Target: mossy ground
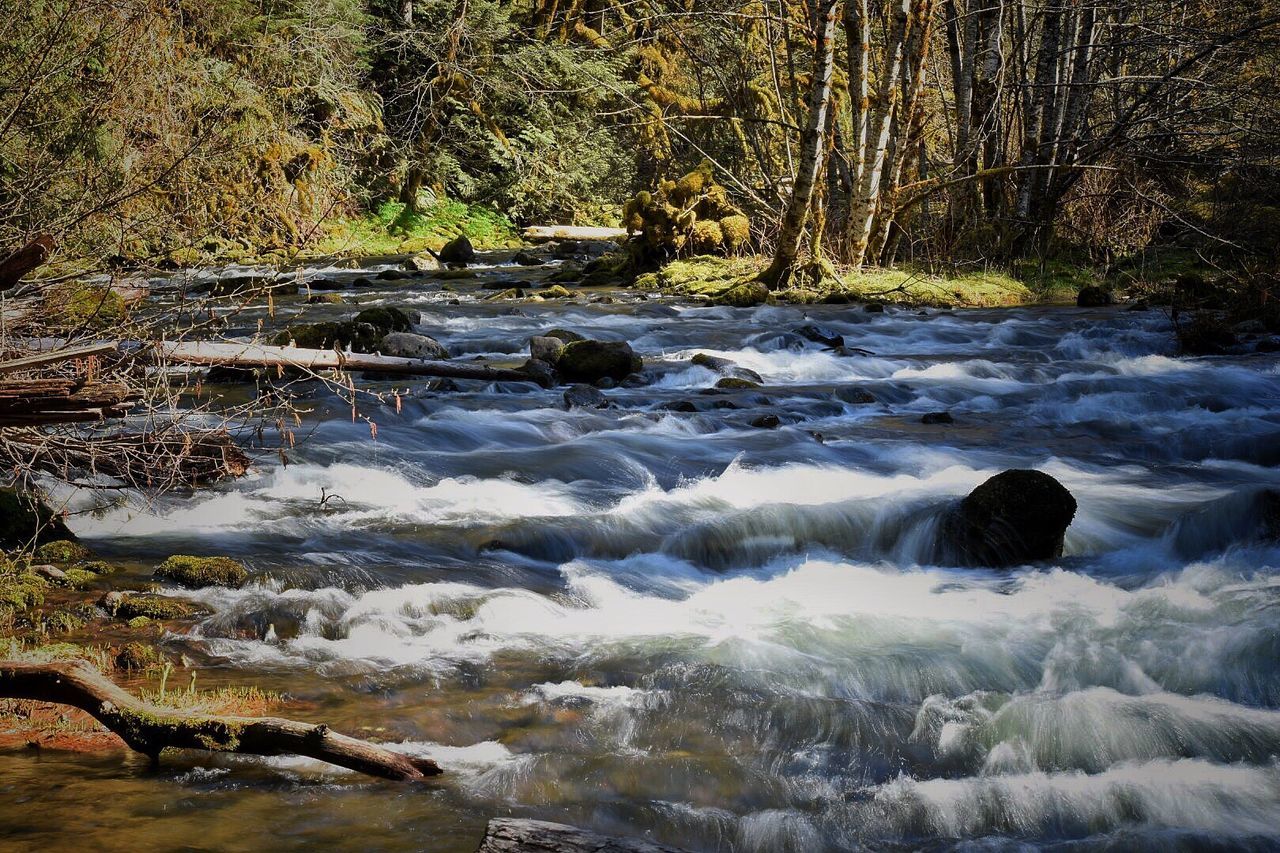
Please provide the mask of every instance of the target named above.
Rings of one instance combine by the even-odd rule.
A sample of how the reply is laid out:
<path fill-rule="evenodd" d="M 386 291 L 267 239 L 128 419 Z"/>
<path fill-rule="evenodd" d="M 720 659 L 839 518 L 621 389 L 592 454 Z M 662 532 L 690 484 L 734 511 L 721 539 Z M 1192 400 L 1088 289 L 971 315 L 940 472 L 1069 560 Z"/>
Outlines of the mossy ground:
<path fill-rule="evenodd" d="M 164 561 L 155 571 L 156 576 L 190 588 L 200 588 L 212 586 L 240 587 L 248 580 L 248 573 L 242 564 L 235 560 L 225 557 L 200 557 L 185 555 L 173 555 Z"/>
<path fill-rule="evenodd" d="M 989 307 L 1012 306 L 1041 302 L 1074 300 L 1082 281 L 1094 282 L 1084 270 L 1058 271 L 1054 276 L 1025 281 L 1001 270 L 977 270 L 945 276 L 908 268 L 896 269 L 871 269 L 840 274 L 838 278 L 778 291 L 771 296 L 774 300 L 807 303 L 845 299 L 852 301 L 880 301 L 925 306 Z M 639 276 L 635 287 L 685 296 L 719 299 L 764 269 L 766 259 L 757 257 L 721 258 L 706 255 L 670 262 L 658 271 Z"/>
<path fill-rule="evenodd" d="M 326 234 L 307 254 L 316 256 L 337 255 L 371 256 L 418 253 L 427 249 L 438 250 L 449 240 L 461 234 L 466 235 L 477 249 L 512 247 L 521 245 L 517 229 L 506 216 L 486 207 L 441 199 L 413 214 L 403 203 L 386 202 L 377 210 L 357 219 L 336 220 L 328 225 Z"/>

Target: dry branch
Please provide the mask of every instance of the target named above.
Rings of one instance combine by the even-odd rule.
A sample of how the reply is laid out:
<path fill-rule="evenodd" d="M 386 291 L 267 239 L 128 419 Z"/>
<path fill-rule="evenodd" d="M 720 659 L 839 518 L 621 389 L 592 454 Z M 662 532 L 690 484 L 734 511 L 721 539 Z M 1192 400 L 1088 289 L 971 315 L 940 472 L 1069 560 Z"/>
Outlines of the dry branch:
<path fill-rule="evenodd" d="M 143 701 L 116 685 L 84 661 L 41 663 L 0 661 L 0 696 L 69 705 L 84 710 L 125 741 L 129 747 L 158 761 L 162 749 L 175 748 L 267 756 L 285 754 L 304 756 L 377 777 L 399 781 L 419 781 L 442 772 L 434 761 L 395 753 L 371 743 L 332 732 L 328 727 L 271 717 L 260 718 L 223 716 L 166 709 Z"/>

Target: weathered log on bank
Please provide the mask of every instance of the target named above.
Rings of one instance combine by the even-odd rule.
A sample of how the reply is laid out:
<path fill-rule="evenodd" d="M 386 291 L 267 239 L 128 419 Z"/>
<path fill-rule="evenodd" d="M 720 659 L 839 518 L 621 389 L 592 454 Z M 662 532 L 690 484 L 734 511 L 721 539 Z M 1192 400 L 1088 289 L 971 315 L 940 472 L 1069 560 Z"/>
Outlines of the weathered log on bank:
<path fill-rule="evenodd" d="M 488 381 L 533 381 L 529 375 L 519 370 L 362 353 L 341 353 L 334 350 L 313 349 L 245 343 L 201 342 L 159 342 L 154 345 L 157 360 L 176 364 L 217 365 L 239 367 L 276 367 L 281 369 L 371 371 L 387 374 L 430 376 Z"/>
<path fill-rule="evenodd" d="M 122 417 L 131 405 L 141 399 L 141 392 L 119 383 L 92 383 L 72 378 L 50 378 L 46 379 L 21 379 L 0 381 L 0 427 L 46 425 L 51 424 L 93 422 Z"/>
<path fill-rule="evenodd" d="M 625 239 L 628 235 L 625 228 L 584 226 L 528 226 L 522 231 L 522 236 L 525 240 L 536 243 L 556 240 L 597 241 L 615 241 Z"/>
<path fill-rule="evenodd" d="M 226 430 L 204 430 L 100 435 L 89 438 L 73 435 L 59 435 L 54 452 L 49 450 L 47 434 L 36 430 L 10 430 L 0 437 L 0 444 L 11 458 L 54 456 L 60 470 L 72 469 L 116 478 L 134 486 L 148 488 L 175 485 L 190 487 L 206 485 L 243 476 L 251 466 L 251 460 Z"/>
<path fill-rule="evenodd" d="M 333 732 L 326 726 L 269 717 L 259 718 L 223 716 L 184 712 L 152 705 L 130 694 L 83 661 L 43 663 L 0 661 L 0 697 L 50 702 L 81 708 L 123 739 L 128 746 L 156 760 L 165 747 L 265 756 L 287 754 L 304 756 L 377 777 L 399 781 L 420 781 L 442 772 L 434 761 L 397 754 L 374 744 Z"/>
<path fill-rule="evenodd" d="M 680 849 L 640 839 L 605 836 L 562 824 L 533 820 L 506 818 L 496 818 L 489 821 L 485 835 L 476 853 L 685 853 Z"/>
<path fill-rule="evenodd" d="M 22 277 L 44 264 L 53 252 L 55 245 L 53 238 L 47 235 L 40 235 L 24 246 L 0 260 L 0 291 L 7 290 L 16 285 Z"/>

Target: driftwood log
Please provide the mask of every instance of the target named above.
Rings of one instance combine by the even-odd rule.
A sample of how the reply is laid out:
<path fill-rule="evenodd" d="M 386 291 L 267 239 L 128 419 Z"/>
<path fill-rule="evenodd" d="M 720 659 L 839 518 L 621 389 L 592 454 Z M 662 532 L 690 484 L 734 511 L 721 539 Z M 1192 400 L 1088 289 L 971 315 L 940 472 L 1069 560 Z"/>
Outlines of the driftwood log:
<path fill-rule="evenodd" d="M 506 818 L 496 818 L 489 821 L 485 835 L 476 853 L 685 853 L 679 849 L 639 839 L 605 836 L 562 824 L 533 820 Z"/>
<path fill-rule="evenodd" d="M 582 226 L 527 226 L 522 233 L 523 238 L 531 242 L 545 242 L 553 240 L 597 241 L 617 241 L 627 238 L 628 234 L 625 228 Z"/>
<path fill-rule="evenodd" d="M 284 369 L 366 371 L 390 374 L 430 376 L 489 381 L 534 381 L 530 375 L 518 370 L 374 354 L 346 353 L 330 350 L 245 343 L 203 342 L 159 342 L 154 345 L 156 360 L 172 363 L 242 367 L 276 367 Z"/>
<path fill-rule="evenodd" d="M 0 427 L 44 425 L 66 423 L 95 422 L 111 418 L 123 417 L 130 406 L 141 398 L 140 392 L 123 384 L 108 382 L 87 382 L 82 379 L 68 378 L 49 378 L 45 379 L 21 379 L 0 381 Z"/>
<path fill-rule="evenodd" d="M 395 753 L 374 744 L 333 732 L 326 726 L 269 717 L 264 718 L 220 716 L 167 709 L 144 702 L 115 684 L 84 661 L 41 663 L 0 661 L 0 697 L 50 702 L 81 708 L 123 739 L 128 746 L 157 762 L 162 749 L 174 748 L 266 756 L 288 754 L 304 756 L 377 777 L 399 781 L 419 781 L 442 773 L 435 761 Z"/>
<path fill-rule="evenodd" d="M 0 291 L 7 290 L 13 287 L 28 273 L 44 264 L 53 252 L 55 245 L 53 238 L 47 235 L 40 235 L 24 246 L 0 260 Z"/>

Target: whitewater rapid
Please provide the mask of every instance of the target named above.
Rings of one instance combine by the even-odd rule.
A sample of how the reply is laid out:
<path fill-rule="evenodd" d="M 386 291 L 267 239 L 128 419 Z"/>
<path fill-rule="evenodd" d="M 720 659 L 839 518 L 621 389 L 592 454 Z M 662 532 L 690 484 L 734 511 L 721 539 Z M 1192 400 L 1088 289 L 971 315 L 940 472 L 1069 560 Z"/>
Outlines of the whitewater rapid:
<path fill-rule="evenodd" d="M 400 409 L 371 406 L 377 441 L 335 396 L 315 392 L 307 432 L 286 466 L 265 450 L 253 475 L 227 488 L 79 518 L 77 531 L 105 552 L 158 557 L 177 551 L 237 554 L 256 578 L 245 589 L 180 592 L 212 611 L 191 633 L 167 638 L 174 649 L 231 672 L 282 673 L 336 702 L 391 696 L 384 712 L 409 749 L 455 767 L 453 796 L 476 813 L 520 813 L 657 838 L 692 849 L 761 851 L 1075 844 L 1102 849 L 1167 849 L 1172 844 L 1280 847 L 1280 549 L 1241 522 L 1256 491 L 1280 485 L 1280 362 L 1274 357 L 1179 359 L 1162 313 L 1052 308 L 867 313 L 857 306 L 709 308 L 653 301 L 507 307 L 424 288 L 372 296 L 422 312 L 417 330 L 448 345 L 456 358 L 514 359 L 530 335 L 555 327 L 630 343 L 646 359 L 645 381 L 606 391 L 612 408 L 565 410 L 559 389 L 463 383 L 451 393 L 412 383 Z M 931 564 L 938 513 L 991 475 L 1010 467 L 1038 468 L 1061 480 L 1080 504 L 1060 560 L 999 573 Z M 698 351 L 730 359 L 764 378 L 760 390 L 711 392 L 717 375 L 688 361 Z M 840 356 L 791 333 L 814 322 L 872 355 Z M 922 425 L 921 415 L 945 409 L 956 418 L 952 426 Z M 759 414 L 777 414 L 778 430 L 752 428 Z"/>

